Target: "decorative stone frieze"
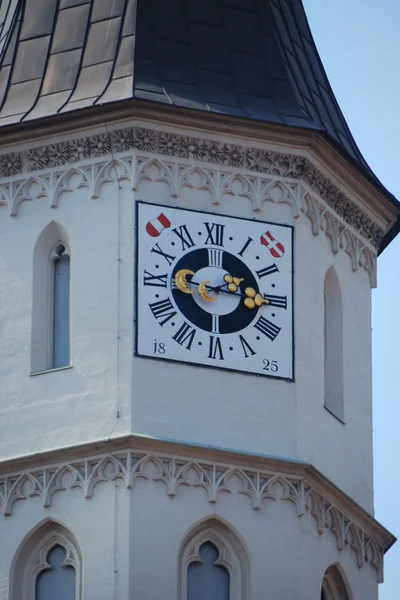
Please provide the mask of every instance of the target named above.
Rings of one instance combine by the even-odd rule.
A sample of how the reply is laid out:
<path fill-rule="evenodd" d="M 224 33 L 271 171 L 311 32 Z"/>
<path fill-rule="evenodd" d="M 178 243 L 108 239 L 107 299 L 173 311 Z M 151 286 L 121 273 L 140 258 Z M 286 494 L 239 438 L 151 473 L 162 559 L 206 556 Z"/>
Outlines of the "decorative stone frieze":
<path fill-rule="evenodd" d="M 219 492 L 238 493 L 249 497 L 249 506 L 258 511 L 268 501 L 289 501 L 294 505 L 299 518 L 310 513 L 320 536 L 330 532 L 335 536 L 337 548 L 341 551 L 347 548 L 352 550 L 360 568 L 368 563 L 377 570 L 378 581 L 382 581 L 384 549 L 359 526 L 340 510 L 326 497 L 301 475 L 250 468 L 240 468 L 235 465 L 161 453 L 153 454 L 142 451 L 126 450 L 44 466 L 0 476 L 0 506 L 2 514 L 6 517 L 11 515 L 16 502 L 38 495 L 44 508 L 51 507 L 54 494 L 79 487 L 86 499 L 92 498 L 98 483 L 121 480 L 128 489 L 133 489 L 138 478 L 164 482 L 166 492 L 171 498 L 176 497 L 178 486 L 186 486 L 205 489 L 210 503 L 224 502 L 224 495 Z"/>
<path fill-rule="evenodd" d="M 224 194 L 246 197 L 252 202 L 254 211 L 261 211 L 263 201 L 285 202 L 291 206 L 295 219 L 303 212 L 311 221 L 314 235 L 324 232 L 330 238 L 333 253 L 343 250 L 350 255 L 353 270 L 363 267 L 370 274 L 372 287 L 376 285 L 376 252 L 384 233 L 357 205 L 344 194 L 304 157 L 142 128 L 127 128 L 75 140 L 61 142 L 25 151 L 0 155 L 0 198 L 0 204 L 8 207 L 10 216 L 16 216 L 20 203 L 42 197 L 49 198 L 51 208 L 57 207 L 61 193 L 87 186 L 93 198 L 98 197 L 103 183 L 127 178 L 135 190 L 142 180 L 152 180 L 151 169 L 155 165 L 161 174 L 155 179 L 168 184 L 172 198 L 177 198 L 183 186 L 195 187 L 190 175 L 196 173 L 202 182 L 196 187 L 210 192 L 213 204 L 219 204 Z"/>

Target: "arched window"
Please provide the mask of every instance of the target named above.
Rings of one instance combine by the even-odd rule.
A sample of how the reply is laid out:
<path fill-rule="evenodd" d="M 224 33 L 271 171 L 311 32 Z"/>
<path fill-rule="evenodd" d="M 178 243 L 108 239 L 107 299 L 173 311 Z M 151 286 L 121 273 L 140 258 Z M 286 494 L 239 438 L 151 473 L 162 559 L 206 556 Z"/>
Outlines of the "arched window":
<path fill-rule="evenodd" d="M 48 521 L 28 536 L 21 545 L 13 561 L 10 582 L 10 600 L 56 600 L 81 600 L 81 556 L 75 539 L 67 529 L 58 523 Z"/>
<path fill-rule="evenodd" d="M 249 587 L 249 563 L 248 554 L 235 533 L 227 525 L 214 518 L 200 523 L 189 532 L 182 544 L 179 556 L 179 600 L 244 600 L 250 596 Z"/>
<path fill-rule="evenodd" d="M 67 550 L 62 546 L 56 543 L 49 551 L 45 559 L 43 570 L 40 571 L 36 579 L 35 590 L 35 600 L 51 600 L 56 597 L 59 600 L 72 600 L 75 598 L 76 578 L 75 570 L 70 560 L 67 555 Z"/>
<path fill-rule="evenodd" d="M 343 317 L 342 296 L 339 281 L 335 270 L 332 266 L 326 273 L 324 284 L 324 322 L 325 372 L 325 394 L 324 403 L 326 408 L 339 419 L 344 422 L 343 372 Z"/>
<path fill-rule="evenodd" d="M 70 366 L 70 253 L 66 233 L 60 225 L 52 222 L 44 229 L 36 242 L 33 259 L 32 317 L 31 366 L 32 373 L 39 372 Z"/>
<path fill-rule="evenodd" d="M 70 365 L 69 313 L 70 293 L 70 258 L 64 244 L 60 243 L 55 249 L 52 264 L 53 277 L 52 304 L 52 361 L 51 368 L 58 368 Z"/>
<path fill-rule="evenodd" d="M 350 600 L 350 595 L 348 591 L 348 588 L 340 571 L 336 564 L 327 569 L 324 575 L 321 592 L 321 600 Z"/>
<path fill-rule="evenodd" d="M 187 575 L 187 596 L 188 600 L 230 600 L 230 577 L 228 569 L 220 563 L 220 554 L 218 548 L 209 541 L 202 544 L 199 549 L 198 558 L 189 564 Z"/>

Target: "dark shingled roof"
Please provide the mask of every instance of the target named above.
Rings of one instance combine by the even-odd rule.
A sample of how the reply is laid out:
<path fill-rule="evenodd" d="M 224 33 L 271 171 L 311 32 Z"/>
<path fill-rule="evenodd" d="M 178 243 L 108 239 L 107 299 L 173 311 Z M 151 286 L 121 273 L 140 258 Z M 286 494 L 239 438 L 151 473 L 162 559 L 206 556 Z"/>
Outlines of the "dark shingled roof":
<path fill-rule="evenodd" d="M 137 0 L 137 16 L 133 0 L 2 0 L 0 19 L 0 126 L 132 97 L 279 124 L 318 129 L 327 132 L 334 141 L 354 159 L 367 168 L 335 100 L 313 42 L 301 1 L 284 0 Z"/>
<path fill-rule="evenodd" d="M 360 153 L 333 94 L 314 43 L 301 0 L 0 0 L 0 126 L 26 121 L 106 103 L 135 98 L 266 122 L 317 130 L 326 134 L 376 184 L 382 187 Z"/>

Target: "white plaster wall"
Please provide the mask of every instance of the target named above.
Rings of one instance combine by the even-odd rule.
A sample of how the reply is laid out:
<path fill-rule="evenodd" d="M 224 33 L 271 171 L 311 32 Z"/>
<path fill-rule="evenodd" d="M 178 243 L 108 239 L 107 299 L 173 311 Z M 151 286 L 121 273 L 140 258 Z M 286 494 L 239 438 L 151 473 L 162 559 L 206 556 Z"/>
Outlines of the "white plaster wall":
<path fill-rule="evenodd" d="M 328 239 L 321 235 L 311 240 L 307 222 L 299 220 L 296 227 L 295 296 L 296 358 L 296 400 L 298 456 L 313 464 L 330 479 L 369 511 L 373 510 L 372 451 L 371 328 L 371 301 L 370 282 L 367 274 L 360 270 L 353 273 L 349 257 L 345 253 L 332 254 Z M 344 425 L 324 408 L 324 302 L 323 289 L 325 273 L 331 266 L 335 267 L 341 287 L 343 303 L 344 385 Z"/>
<path fill-rule="evenodd" d="M 0 260 L 1 291 L 0 296 L 0 453 L 1 459 L 107 438 L 113 429 L 114 436 L 130 431 L 130 382 L 132 347 L 133 270 L 132 265 L 133 243 L 133 197 L 126 187 L 119 201 L 117 184 L 106 184 L 100 201 L 91 200 L 85 188 L 62 194 L 58 209 L 51 209 L 45 201 L 23 203 L 18 218 L 11 218 L 1 211 Z M 30 357 L 32 266 L 33 248 L 42 230 L 52 220 L 59 222 L 68 233 L 71 249 L 71 369 L 30 376 Z M 118 203 L 121 207 L 119 248 L 122 260 L 118 263 Z M 119 313 L 120 331 L 116 330 Z M 118 285 L 118 264 L 120 268 L 120 281 Z M 115 418 L 119 409 L 120 419 Z"/>

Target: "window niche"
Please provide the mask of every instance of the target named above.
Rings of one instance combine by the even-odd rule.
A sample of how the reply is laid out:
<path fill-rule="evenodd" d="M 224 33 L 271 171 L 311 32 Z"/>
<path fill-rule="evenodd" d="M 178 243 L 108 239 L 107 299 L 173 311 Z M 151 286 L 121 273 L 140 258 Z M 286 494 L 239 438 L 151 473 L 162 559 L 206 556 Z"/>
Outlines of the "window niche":
<path fill-rule="evenodd" d="M 343 365 L 343 316 L 342 295 L 339 280 L 335 270 L 332 266 L 326 273 L 324 284 L 324 346 L 325 350 L 324 361 L 325 392 L 324 397 L 324 405 L 331 413 L 344 423 Z"/>
<path fill-rule="evenodd" d="M 76 540 L 68 530 L 60 524 L 52 521 L 47 521 L 28 535 L 19 548 L 13 561 L 10 582 L 10 600 L 54 600 L 81 600 L 81 555 Z"/>
<path fill-rule="evenodd" d="M 333 565 L 327 569 L 324 575 L 321 591 L 321 600 L 351 600 L 348 588 L 338 566 Z"/>
<path fill-rule="evenodd" d="M 41 233 L 35 245 L 33 260 L 32 315 L 31 360 L 31 373 L 36 373 L 70 366 L 70 252 L 66 232 L 59 224 L 52 222 Z"/>
<path fill-rule="evenodd" d="M 197 525 L 189 532 L 181 546 L 179 557 L 179 600 L 243 600 L 250 597 L 249 584 L 249 563 L 248 554 L 237 536 L 229 527 L 217 519 L 213 518 Z"/>
<path fill-rule="evenodd" d="M 230 577 L 228 567 L 218 548 L 211 541 L 205 541 L 199 548 L 197 555 L 197 560 L 193 559 L 188 566 L 187 575 L 187 600 L 229 600 L 230 596 Z"/>

